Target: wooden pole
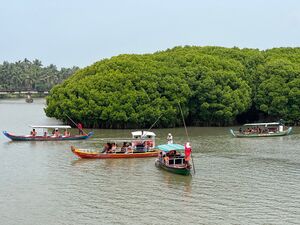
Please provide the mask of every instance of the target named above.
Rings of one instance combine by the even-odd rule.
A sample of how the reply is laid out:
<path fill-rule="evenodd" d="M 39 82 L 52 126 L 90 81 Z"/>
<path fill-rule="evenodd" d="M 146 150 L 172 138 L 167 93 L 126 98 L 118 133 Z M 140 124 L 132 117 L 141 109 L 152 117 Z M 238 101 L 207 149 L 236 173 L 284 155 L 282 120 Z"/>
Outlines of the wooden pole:
<path fill-rule="evenodd" d="M 79 129 L 77 124 L 65 113 L 65 114 L 70 121 Z M 83 131 L 84 135 L 85 134 L 87 133 L 82 129 L 79 130 Z"/>
<path fill-rule="evenodd" d="M 179 107 L 181 112 L 183 122 L 185 129 L 186 135 L 189 142 L 190 142 L 190 140 L 187 129 L 184 118 L 183 111 L 182 111 L 180 103 L 178 102 Z M 195 175 L 195 168 L 192 154 L 192 150 L 191 152 L 191 156 L 193 167 L 193 171 Z"/>

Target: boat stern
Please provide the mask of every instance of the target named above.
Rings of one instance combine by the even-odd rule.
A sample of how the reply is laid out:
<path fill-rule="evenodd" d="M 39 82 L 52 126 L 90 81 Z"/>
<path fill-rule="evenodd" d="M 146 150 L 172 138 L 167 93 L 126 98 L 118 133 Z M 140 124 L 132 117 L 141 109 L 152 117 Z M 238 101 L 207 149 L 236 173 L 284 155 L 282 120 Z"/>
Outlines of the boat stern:
<path fill-rule="evenodd" d="M 230 129 L 230 133 L 235 137 L 236 137 L 236 135 L 233 130 L 234 129 Z"/>
<path fill-rule="evenodd" d="M 289 135 L 292 131 L 293 128 L 291 127 L 289 127 L 287 131 L 287 135 Z"/>
<path fill-rule="evenodd" d="M 91 137 L 94 133 L 95 132 L 89 132 L 87 136 L 87 138 Z"/>
<path fill-rule="evenodd" d="M 7 131 L 3 131 L 3 134 L 8 138 L 12 140 L 13 140 L 11 136 Z"/>

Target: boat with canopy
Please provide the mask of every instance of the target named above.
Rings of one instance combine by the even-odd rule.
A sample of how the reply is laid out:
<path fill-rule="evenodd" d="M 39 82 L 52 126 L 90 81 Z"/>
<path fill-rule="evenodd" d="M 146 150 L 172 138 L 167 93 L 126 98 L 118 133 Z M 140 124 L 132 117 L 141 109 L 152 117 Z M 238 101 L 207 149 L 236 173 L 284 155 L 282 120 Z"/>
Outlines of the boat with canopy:
<path fill-rule="evenodd" d="M 132 135 L 132 139 L 117 139 L 111 140 L 107 139 L 105 144 L 104 144 L 103 148 L 95 149 L 87 149 L 77 148 L 71 145 L 71 151 L 77 156 L 81 158 L 91 159 L 126 158 L 136 158 L 153 157 L 157 157 L 158 151 L 154 149 L 155 143 L 155 133 L 148 131 L 135 131 L 131 133 Z"/>
<path fill-rule="evenodd" d="M 185 154 L 183 154 L 184 149 L 186 148 L 182 145 L 178 144 L 162 144 L 164 145 L 159 145 L 154 148 L 159 150 L 159 154 L 158 157 L 155 162 L 155 165 L 160 168 L 172 173 L 183 175 L 190 175 L 192 166 L 190 164 L 185 158 Z"/>
<path fill-rule="evenodd" d="M 230 129 L 231 134 L 235 137 L 239 138 L 250 137 L 272 137 L 289 135 L 292 131 L 292 127 L 286 127 L 281 121 L 279 122 L 259 123 L 252 123 L 244 124 L 243 127 L 236 131 L 232 129 Z"/>
<path fill-rule="evenodd" d="M 92 136 L 94 132 L 90 132 L 87 134 L 77 135 L 73 135 L 68 131 L 72 127 L 68 125 L 31 125 L 29 126 L 33 129 L 32 130 L 29 135 L 16 135 L 10 132 L 4 131 L 3 132 L 4 135 L 10 139 L 14 141 L 55 141 L 74 140 L 83 140 L 88 138 Z M 52 131 L 49 135 L 48 131 L 50 128 Z M 40 128 L 40 134 L 36 131 Z M 62 129 L 64 130 L 61 134 L 60 131 Z"/>

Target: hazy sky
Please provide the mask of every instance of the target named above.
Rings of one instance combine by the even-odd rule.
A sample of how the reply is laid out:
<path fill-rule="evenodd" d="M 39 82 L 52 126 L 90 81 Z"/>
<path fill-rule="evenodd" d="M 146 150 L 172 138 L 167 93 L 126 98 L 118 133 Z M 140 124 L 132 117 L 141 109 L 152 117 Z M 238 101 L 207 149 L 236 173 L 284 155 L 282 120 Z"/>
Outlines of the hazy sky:
<path fill-rule="evenodd" d="M 262 49 L 285 46 L 300 46 L 300 0 L 294 0 L 200 0 L 87 0 L 83 1 L 75 0 L 0 0 L 0 62 L 7 61 L 12 62 L 26 58 L 32 60 L 36 58 L 41 60 L 44 65 L 52 63 L 60 67 L 69 67 L 75 65 L 82 67 L 89 65 L 101 59 L 125 53 L 150 53 L 180 45 L 193 45 L 202 46 L 213 45 L 229 47 L 248 47 Z"/>

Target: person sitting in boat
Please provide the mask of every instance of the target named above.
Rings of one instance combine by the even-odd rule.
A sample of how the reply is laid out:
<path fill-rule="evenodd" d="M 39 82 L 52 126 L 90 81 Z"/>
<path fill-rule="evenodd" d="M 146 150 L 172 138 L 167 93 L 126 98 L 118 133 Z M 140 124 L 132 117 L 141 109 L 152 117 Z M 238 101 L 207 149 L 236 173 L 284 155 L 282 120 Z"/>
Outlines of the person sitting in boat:
<path fill-rule="evenodd" d="M 108 143 L 108 148 L 107 153 L 113 153 L 114 152 L 113 149 L 113 144 L 112 143 Z"/>
<path fill-rule="evenodd" d="M 127 143 L 125 142 L 123 142 L 123 146 L 121 148 L 121 152 L 125 153 L 127 149 Z"/>
<path fill-rule="evenodd" d="M 31 136 L 36 136 L 37 134 L 36 130 L 34 128 L 30 133 Z"/>
<path fill-rule="evenodd" d="M 102 153 L 107 153 L 108 152 L 110 148 L 109 143 L 106 143 L 103 148 Z"/>
<path fill-rule="evenodd" d="M 162 162 L 163 160 L 163 153 L 164 152 L 160 151 L 158 157 L 159 157 L 159 161 Z"/>
<path fill-rule="evenodd" d="M 169 163 L 169 157 L 166 155 L 164 155 L 163 160 L 164 158 L 164 162 L 167 166 Z"/>
<path fill-rule="evenodd" d="M 131 144 L 132 143 L 127 143 L 126 153 L 133 153 L 133 148 Z"/>
<path fill-rule="evenodd" d="M 118 146 L 114 143 L 113 142 L 111 150 L 114 152 L 116 151 L 117 147 Z"/>
<path fill-rule="evenodd" d="M 58 129 L 56 128 L 54 133 L 54 137 L 59 137 L 60 135 L 60 133 Z"/>
<path fill-rule="evenodd" d="M 44 132 L 44 137 L 47 137 L 48 135 L 47 131 Z"/>
<path fill-rule="evenodd" d="M 64 131 L 64 135 L 65 137 L 69 137 L 70 136 L 70 132 L 66 129 Z"/>
<path fill-rule="evenodd" d="M 170 157 L 175 157 L 176 155 L 176 150 L 171 150 L 167 155 Z"/>
<path fill-rule="evenodd" d="M 173 138 L 170 132 L 167 137 L 167 143 L 169 144 L 173 144 Z"/>
<path fill-rule="evenodd" d="M 144 146 L 144 150 L 147 151 L 148 151 L 150 147 L 148 146 L 148 142 L 146 140 L 143 144 Z"/>

